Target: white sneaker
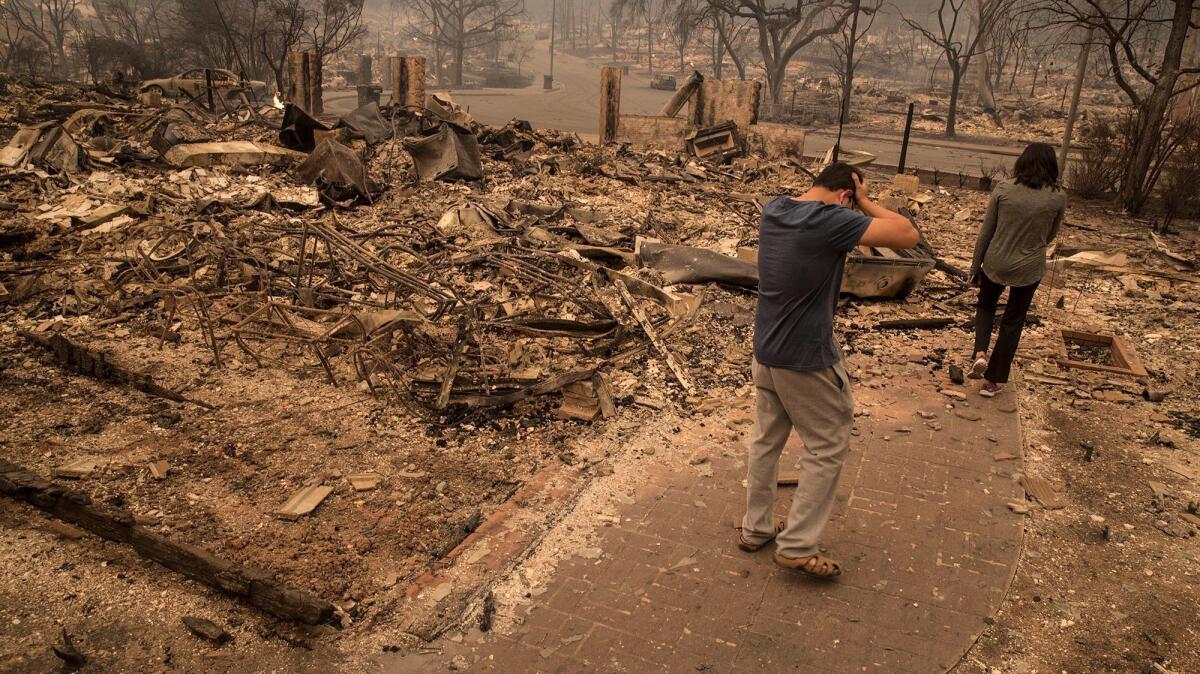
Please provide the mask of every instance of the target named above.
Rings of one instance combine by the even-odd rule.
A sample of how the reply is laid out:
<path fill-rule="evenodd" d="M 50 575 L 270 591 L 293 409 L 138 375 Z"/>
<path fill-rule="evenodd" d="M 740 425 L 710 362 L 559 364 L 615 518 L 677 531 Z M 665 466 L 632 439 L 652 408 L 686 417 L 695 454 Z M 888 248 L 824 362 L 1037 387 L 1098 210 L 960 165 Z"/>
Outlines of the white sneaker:
<path fill-rule="evenodd" d="M 978 379 L 982 378 L 988 366 L 988 361 L 986 357 L 981 357 L 974 362 L 969 372 L 968 377 L 972 379 Z"/>

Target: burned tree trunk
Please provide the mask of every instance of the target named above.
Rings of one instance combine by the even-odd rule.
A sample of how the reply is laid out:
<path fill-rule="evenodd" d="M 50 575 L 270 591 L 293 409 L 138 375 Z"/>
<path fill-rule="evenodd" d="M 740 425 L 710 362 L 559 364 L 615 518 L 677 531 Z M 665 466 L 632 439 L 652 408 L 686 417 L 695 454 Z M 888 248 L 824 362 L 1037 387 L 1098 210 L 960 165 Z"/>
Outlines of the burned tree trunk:
<path fill-rule="evenodd" d="M 956 134 L 956 126 L 957 108 L 961 85 L 962 77 L 962 71 L 964 66 L 953 63 L 950 64 L 951 76 L 951 90 L 947 118 L 945 135 L 953 138 Z"/>
<path fill-rule="evenodd" d="M 1148 98 L 1144 99 L 1137 113 L 1137 140 L 1123 179 L 1120 197 L 1123 206 L 1129 213 L 1137 213 L 1145 204 L 1154 186 L 1152 167 L 1162 136 L 1166 115 L 1175 92 L 1175 86 L 1180 74 L 1182 55 L 1189 28 L 1194 0 L 1179 0 L 1176 4 L 1171 30 L 1165 49 L 1160 71 Z"/>

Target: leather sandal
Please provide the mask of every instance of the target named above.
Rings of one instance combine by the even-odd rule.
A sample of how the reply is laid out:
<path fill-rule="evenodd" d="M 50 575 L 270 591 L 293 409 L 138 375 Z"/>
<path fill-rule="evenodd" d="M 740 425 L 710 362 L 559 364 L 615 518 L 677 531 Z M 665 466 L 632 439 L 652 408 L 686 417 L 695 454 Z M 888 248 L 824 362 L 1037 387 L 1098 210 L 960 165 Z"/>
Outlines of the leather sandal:
<path fill-rule="evenodd" d="M 819 553 L 813 555 L 796 558 L 787 557 L 776 553 L 773 558 L 777 564 L 785 568 L 798 571 L 815 578 L 830 579 L 841 575 L 842 569 L 837 562 Z"/>
<path fill-rule="evenodd" d="M 775 522 L 774 531 L 769 538 L 761 543 L 755 543 L 751 542 L 745 538 L 744 532 L 739 533 L 738 548 L 745 552 L 756 552 L 762 549 L 769 543 L 775 539 L 779 533 L 786 529 L 786 519 L 782 517 L 776 517 Z"/>

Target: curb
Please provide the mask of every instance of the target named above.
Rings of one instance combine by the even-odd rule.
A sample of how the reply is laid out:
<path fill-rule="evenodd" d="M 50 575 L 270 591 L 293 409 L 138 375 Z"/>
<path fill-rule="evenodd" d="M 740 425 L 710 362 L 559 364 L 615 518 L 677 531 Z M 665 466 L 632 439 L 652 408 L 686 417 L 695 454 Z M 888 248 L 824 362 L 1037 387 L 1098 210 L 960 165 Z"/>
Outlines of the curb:
<path fill-rule="evenodd" d="M 542 468 L 441 561 L 443 568 L 423 574 L 402 589 L 407 615 L 402 622 L 402 630 L 430 642 L 459 622 L 471 604 L 479 598 L 497 576 L 506 572 L 530 554 L 549 527 L 545 526 L 555 514 L 572 505 L 587 483 L 583 478 L 585 469 L 577 469 L 557 462 Z"/>

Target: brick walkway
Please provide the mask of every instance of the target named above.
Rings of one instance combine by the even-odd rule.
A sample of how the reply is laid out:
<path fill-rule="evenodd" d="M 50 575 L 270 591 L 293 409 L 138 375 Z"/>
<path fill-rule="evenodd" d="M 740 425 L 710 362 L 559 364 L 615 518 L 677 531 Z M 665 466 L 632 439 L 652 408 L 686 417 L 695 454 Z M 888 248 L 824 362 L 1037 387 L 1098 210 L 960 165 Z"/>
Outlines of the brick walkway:
<path fill-rule="evenodd" d="M 634 493 L 635 503 L 621 508 L 622 525 L 600 529 L 601 559 L 563 559 L 546 593 L 536 598 L 527 618 L 514 633 L 496 637 L 475 650 L 473 671 L 518 672 L 942 672 L 956 664 L 1001 602 L 1019 553 L 1024 523 L 1005 504 L 1025 498 L 1011 474 L 1019 470 L 1021 449 L 1015 391 L 988 402 L 971 392 L 965 403 L 938 393 L 931 373 L 913 367 L 879 389 L 856 388 L 861 415 L 825 544 L 846 571 L 836 583 L 820 583 L 775 567 L 770 547 L 751 556 L 736 550 L 732 525 L 743 513 L 744 456 L 731 450 L 724 456 L 709 435 L 715 424 L 679 434 L 676 441 L 711 449 L 713 476 L 701 478 L 694 469 L 665 468 L 650 472 Z M 752 415 L 752 401 L 745 401 L 716 424 Z M 794 434 L 781 466 L 788 471 L 799 448 Z M 792 490 L 781 488 L 777 511 L 785 512 Z"/>

